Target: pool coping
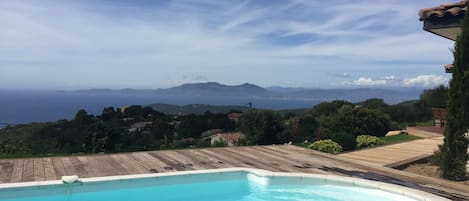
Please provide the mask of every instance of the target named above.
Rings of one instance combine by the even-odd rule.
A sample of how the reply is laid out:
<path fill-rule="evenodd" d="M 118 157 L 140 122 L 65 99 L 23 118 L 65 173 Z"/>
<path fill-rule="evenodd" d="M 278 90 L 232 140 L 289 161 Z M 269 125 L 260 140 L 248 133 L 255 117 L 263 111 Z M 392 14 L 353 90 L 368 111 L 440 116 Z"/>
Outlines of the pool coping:
<path fill-rule="evenodd" d="M 216 169 L 198 170 L 173 172 L 128 175 L 111 176 L 87 178 L 81 178 L 77 181 L 82 184 L 91 183 L 102 182 L 117 181 L 133 179 L 156 178 L 161 177 L 193 175 L 222 173 L 239 172 L 243 172 L 255 175 L 261 177 L 296 177 L 301 179 L 305 178 L 310 179 L 315 179 L 320 181 L 346 184 L 361 187 L 380 190 L 409 197 L 421 201 L 449 201 L 451 200 L 429 193 L 414 189 L 393 184 L 351 177 L 332 175 L 322 174 L 275 172 L 261 169 L 249 168 L 224 168 L 220 169 Z M 0 190 L 27 187 L 36 187 L 41 188 L 41 186 L 60 185 L 67 185 L 61 180 L 55 180 L 53 181 L 40 181 L 16 183 L 8 183 L 0 184 Z"/>

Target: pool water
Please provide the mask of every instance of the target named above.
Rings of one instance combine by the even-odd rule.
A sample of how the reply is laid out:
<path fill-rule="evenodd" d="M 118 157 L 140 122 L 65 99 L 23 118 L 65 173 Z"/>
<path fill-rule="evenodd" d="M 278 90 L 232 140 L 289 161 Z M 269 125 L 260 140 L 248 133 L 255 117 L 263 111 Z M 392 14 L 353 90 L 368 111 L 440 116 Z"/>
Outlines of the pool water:
<path fill-rule="evenodd" d="M 291 177 L 285 178 L 261 177 L 244 172 L 233 172 L 220 174 L 207 174 L 183 176 L 171 176 L 159 178 L 149 178 L 86 183 L 82 184 L 60 184 L 37 187 L 27 187 L 7 189 L 0 189 L 0 201 L 415 201 L 417 200 L 401 195 L 376 189 L 355 186 L 342 183 L 333 183 L 309 179 Z"/>

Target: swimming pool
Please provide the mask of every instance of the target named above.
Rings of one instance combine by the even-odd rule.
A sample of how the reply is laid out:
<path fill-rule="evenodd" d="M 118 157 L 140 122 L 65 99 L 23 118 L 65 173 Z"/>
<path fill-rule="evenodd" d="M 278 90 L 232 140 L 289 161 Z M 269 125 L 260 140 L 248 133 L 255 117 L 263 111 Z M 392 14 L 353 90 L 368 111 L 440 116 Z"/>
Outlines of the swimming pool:
<path fill-rule="evenodd" d="M 243 168 L 223 169 L 153 174 L 120 176 L 80 179 L 80 183 L 64 184 L 60 181 L 35 182 L 0 185 L 0 201 L 111 201 L 125 201 L 129 200 L 136 201 L 379 201 L 448 201 L 446 199 L 423 192 L 394 185 L 346 177 L 323 175 L 292 173 L 275 173 L 263 170 Z"/>

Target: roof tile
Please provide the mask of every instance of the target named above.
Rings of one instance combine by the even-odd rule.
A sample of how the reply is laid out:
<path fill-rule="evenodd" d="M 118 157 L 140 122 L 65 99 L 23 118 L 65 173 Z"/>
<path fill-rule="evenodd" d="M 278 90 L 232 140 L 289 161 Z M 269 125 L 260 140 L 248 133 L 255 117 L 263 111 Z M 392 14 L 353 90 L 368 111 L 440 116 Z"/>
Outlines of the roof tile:
<path fill-rule="evenodd" d="M 467 6 L 468 2 L 467 0 L 463 0 L 458 2 L 443 4 L 439 6 L 429 8 L 421 9 L 419 13 L 420 19 L 421 21 L 425 20 L 440 19 L 455 17 L 464 16 L 464 15 L 467 10 Z"/>

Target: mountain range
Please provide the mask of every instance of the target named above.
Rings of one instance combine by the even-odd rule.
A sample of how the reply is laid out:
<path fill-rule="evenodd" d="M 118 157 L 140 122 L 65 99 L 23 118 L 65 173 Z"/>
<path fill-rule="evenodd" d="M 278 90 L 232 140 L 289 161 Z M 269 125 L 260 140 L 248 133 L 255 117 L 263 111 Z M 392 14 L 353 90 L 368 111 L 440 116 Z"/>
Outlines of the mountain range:
<path fill-rule="evenodd" d="M 93 93 L 134 94 L 153 95 L 165 97 L 196 98 L 196 99 L 205 98 L 240 98 L 254 100 L 260 99 L 265 100 L 295 100 L 321 102 L 322 101 L 330 101 L 340 99 L 353 102 L 357 102 L 372 98 L 382 98 L 388 103 L 396 103 L 408 100 L 418 99 L 423 90 L 418 88 L 396 88 L 392 89 L 378 88 L 349 88 L 327 89 L 290 88 L 282 87 L 272 87 L 264 88 L 253 84 L 247 83 L 233 86 L 221 84 L 216 82 L 207 82 L 203 83 L 190 83 L 184 84 L 174 87 L 163 89 L 122 89 L 118 90 L 106 89 L 98 89 L 82 90 L 77 92 L 84 93 Z"/>

